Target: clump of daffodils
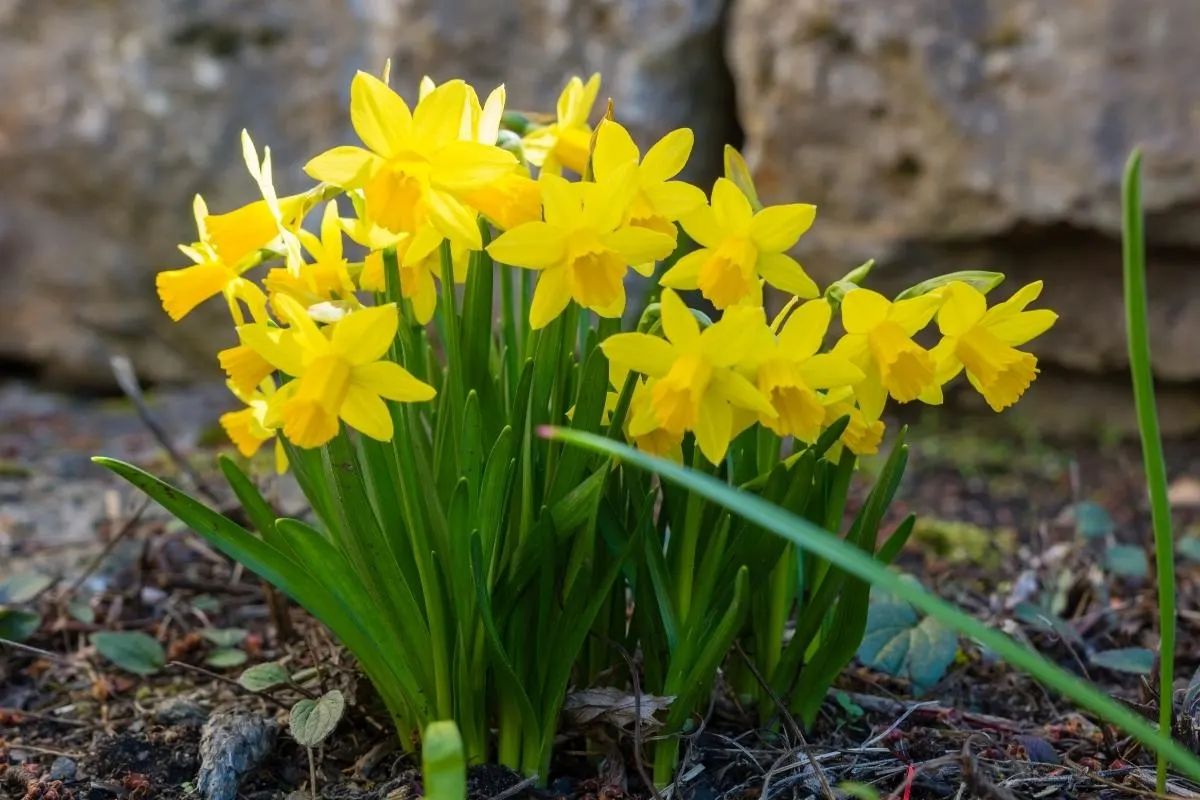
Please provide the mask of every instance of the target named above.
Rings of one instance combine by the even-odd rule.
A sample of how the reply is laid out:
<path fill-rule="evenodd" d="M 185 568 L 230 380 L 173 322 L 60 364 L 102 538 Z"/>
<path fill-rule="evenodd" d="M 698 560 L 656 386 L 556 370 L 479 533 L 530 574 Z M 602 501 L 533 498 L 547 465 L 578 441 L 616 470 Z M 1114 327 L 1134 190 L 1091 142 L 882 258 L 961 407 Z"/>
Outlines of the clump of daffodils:
<path fill-rule="evenodd" d="M 179 248 L 194 263 L 158 274 L 157 288 L 166 312 L 177 321 L 210 298 L 223 297 L 236 327 L 238 344 L 218 354 L 230 387 L 245 407 L 221 419 L 233 442 L 246 457 L 274 440 L 279 470 L 287 468 L 281 439 L 300 449 L 321 448 L 345 426 L 378 441 L 393 437 L 393 403 L 427 403 L 439 393 L 430 372 L 406 365 L 396 341 L 400 326 L 425 326 L 482 261 L 480 254 L 521 272 L 505 279 L 533 283 L 525 320 L 508 320 L 520 336 L 543 329 L 571 307 L 614 323 L 599 325 L 615 398 L 631 382 L 623 434 L 638 447 L 676 459 L 688 435 L 710 463 L 721 463 L 735 437 L 754 425 L 805 444 L 848 417 L 839 444 L 857 455 L 873 454 L 882 442 L 886 402 L 940 404 L 945 386 L 962 373 L 996 412 L 1015 404 L 1038 374 L 1037 358 L 1019 348 L 1051 327 L 1057 316 L 1050 310 L 1027 310 L 1042 290 L 1040 281 L 989 307 L 987 296 L 998 277 L 963 273 L 929 281 L 895 300 L 858 285 L 861 274 L 823 291 L 790 253 L 816 217 L 810 204 L 761 205 L 740 156 L 727 152 L 727 172 L 707 191 L 678 179 L 693 149 L 692 131 L 677 129 L 643 150 L 611 113 L 592 126 L 600 76 L 570 79 L 552 120 L 506 111 L 503 86 L 484 99 L 462 80 L 423 81 L 413 106 L 382 79 L 359 72 L 351 87 L 350 118 L 360 141 L 319 153 L 304 166 L 315 185 L 301 193 L 280 198 L 274 188 L 269 149 L 260 154 L 244 133 L 244 156 L 260 196 L 241 208 L 215 215 L 196 197 L 197 241 Z M 645 313 L 628 315 L 630 270 L 643 285 L 636 295 L 657 297 Z M 783 312 L 769 319 L 762 300 L 769 289 L 788 297 Z M 689 307 L 683 292 L 694 292 L 719 312 L 715 320 Z M 618 321 L 633 316 L 637 328 L 621 332 Z M 400 267 L 387 275 L 385 254 Z"/>

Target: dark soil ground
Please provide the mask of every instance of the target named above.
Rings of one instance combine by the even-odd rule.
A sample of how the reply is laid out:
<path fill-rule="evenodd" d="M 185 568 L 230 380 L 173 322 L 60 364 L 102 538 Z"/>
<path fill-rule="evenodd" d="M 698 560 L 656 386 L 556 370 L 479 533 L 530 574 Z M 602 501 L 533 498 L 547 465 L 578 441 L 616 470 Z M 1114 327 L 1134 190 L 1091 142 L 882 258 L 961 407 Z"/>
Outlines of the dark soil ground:
<path fill-rule="evenodd" d="M 319 665 L 301 691 L 340 687 L 355 709 L 314 757 L 319 791 L 329 800 L 403 800 L 423 793 L 413 757 L 404 753 L 347 656 L 302 611 L 276 606 L 259 583 L 153 508 L 137 516 L 138 500 L 82 458 L 98 452 L 126 457 L 178 476 L 177 465 L 126 405 L 65 400 L 10 386 L 0 388 L 0 577 L 37 570 L 60 578 L 29 605 L 44 617 L 23 648 L 0 644 L 0 798 L 111 800 L 184 797 L 196 793 L 202 726 L 211 718 L 252 720 L 268 754 L 246 776 L 236 796 L 250 800 L 283 797 L 309 785 L 308 754 L 286 734 L 286 707 L 301 695 L 287 688 L 273 697 L 248 694 L 233 681 L 244 666 L 224 667 L 205 631 L 240 628 L 246 664 L 280 660 L 294 671 Z M 1158 700 L 1153 678 L 1093 665 L 1094 654 L 1119 648 L 1155 648 L 1156 621 L 1154 581 L 1127 560 L 1114 560 L 1113 544 L 1152 555 L 1137 442 L 1092 438 L 1058 442 L 984 417 L 938 414 L 914 421 L 909 470 L 892 514 L 918 513 L 921 523 L 899 563 L 936 591 L 1152 717 Z M 1125 736 L 1090 719 L 966 641 L 956 662 L 933 689 L 917 699 L 905 682 L 856 665 L 845 671 L 808 736 L 758 730 L 729 696 L 718 696 L 706 721 L 687 741 L 680 783 L 669 794 L 702 800 L 826 796 L 824 787 L 851 781 L 871 784 L 882 798 L 1153 797 L 1153 760 Z M 601 758 L 581 740 L 564 740 L 547 789 L 535 790 L 504 769 L 480 765 L 470 772 L 473 800 L 648 797 L 627 732 L 605 729 Z M 182 458 L 202 472 L 219 440 L 211 433 L 221 394 L 191 393 L 161 397 L 151 408 Z M 166 645 L 168 666 L 141 679 L 115 668 L 91 647 L 89 635 L 100 630 L 144 631 Z M 1178 693 L 1200 662 L 1200 567 L 1185 544 L 1179 562 Z M 1189 542 L 1200 517 L 1200 441 L 1178 440 L 1167 445 L 1178 537 Z M 1191 783 L 1175 778 L 1171 796 L 1200 797 Z M 298 496 L 282 485 L 278 502 L 294 510 Z"/>

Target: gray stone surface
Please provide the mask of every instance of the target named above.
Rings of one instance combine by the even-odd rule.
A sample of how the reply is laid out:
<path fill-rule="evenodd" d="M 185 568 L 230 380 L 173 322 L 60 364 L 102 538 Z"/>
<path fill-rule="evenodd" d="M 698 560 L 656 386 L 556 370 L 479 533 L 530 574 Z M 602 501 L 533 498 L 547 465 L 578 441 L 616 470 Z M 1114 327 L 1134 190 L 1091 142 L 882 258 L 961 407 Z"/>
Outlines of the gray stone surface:
<path fill-rule="evenodd" d="M 1123 163 L 1135 144 L 1144 148 L 1145 200 L 1149 215 L 1155 360 L 1161 376 L 1177 379 L 1200 378 L 1200 277 L 1195 268 L 1200 235 L 1200 52 L 1195 46 L 1200 4 L 1188 0 L 910 0 L 904 3 L 879 0 L 733 0 L 728 56 L 735 76 L 748 160 L 756 167 L 761 192 L 767 200 L 799 199 L 819 205 L 817 224 L 803 241 L 805 264 L 826 280 L 874 256 L 881 285 L 899 287 L 950 269 L 993 268 L 1009 272 L 1014 282 L 1045 278 L 1045 300 L 1063 313 L 1059 325 L 1039 346 L 1042 354 L 1066 366 L 1095 372 L 1125 365 L 1120 292 L 1119 186 Z"/>
<path fill-rule="evenodd" d="M 181 382 L 214 365 L 214 351 L 232 335 L 217 303 L 174 327 L 160 310 L 154 293 L 153 272 L 186 263 L 174 244 L 192 239 L 191 196 L 201 191 L 215 212 L 254 198 L 241 161 L 238 137 L 242 127 L 273 150 L 281 191 L 300 187 L 299 164 L 325 147 L 354 140 L 347 119 L 349 81 L 357 68 L 378 72 L 389 55 L 395 59 L 393 84 L 412 94 L 425 71 L 440 80 L 459 75 L 478 82 L 483 91 L 506 81 L 513 107 L 549 110 L 569 75 L 600 70 L 608 82 L 602 91 L 620 98 L 620 114 L 644 136 L 689 123 L 699 130 L 700 172 L 716 163 L 733 120 L 731 86 L 719 54 L 722 0 L 614 2 L 451 0 L 356 0 L 352 2 L 196 0 L 182 4 L 135 0 L 83 4 L 74 0 L 0 0 L 0 209 L 0 358 L 30 364 L 50 383 L 109 386 L 108 354 L 127 353 L 144 379 Z"/>

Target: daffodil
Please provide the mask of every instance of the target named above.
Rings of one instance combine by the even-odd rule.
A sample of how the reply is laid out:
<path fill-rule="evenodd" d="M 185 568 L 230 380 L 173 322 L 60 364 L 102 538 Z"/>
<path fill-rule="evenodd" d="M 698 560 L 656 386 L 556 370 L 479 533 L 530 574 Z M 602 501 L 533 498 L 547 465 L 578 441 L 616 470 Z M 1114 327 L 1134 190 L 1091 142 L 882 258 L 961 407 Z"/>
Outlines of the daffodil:
<path fill-rule="evenodd" d="M 734 434 L 732 405 L 772 418 L 776 414 L 767 398 L 734 368 L 760 340 L 766 328 L 761 309 L 742 308 L 745 313 L 727 317 L 701 331 L 697 320 L 679 297 L 670 289 L 663 291 L 661 323 L 666 339 L 642 333 L 622 333 L 611 336 L 600 345 L 609 361 L 656 380 L 649 392 L 654 422 L 668 434 L 678 436 L 689 430 L 693 432 L 702 453 L 711 463 L 720 463 Z M 636 431 L 641 430 L 643 424 L 640 419 Z"/>
<path fill-rule="evenodd" d="M 619 317 L 624 310 L 626 298 L 624 282 L 627 266 L 663 259 L 674 249 L 674 242 L 667 235 L 647 229 L 622 225 L 625 213 L 638 188 L 632 179 L 634 166 L 629 164 L 607 184 L 570 182 L 555 174 L 540 176 L 544 221 L 527 222 L 500 235 L 486 250 L 494 259 L 502 263 L 540 271 L 531 306 L 530 325 L 539 330 L 558 316 L 572 300 L 604 317 Z"/>
<path fill-rule="evenodd" d="M 627 213 L 626 224 L 647 228 L 676 238 L 677 234 L 676 221 L 705 204 L 706 198 L 701 190 L 683 181 L 672 180 L 684 167 L 692 151 L 695 137 L 690 129 L 683 128 L 670 132 L 650 148 L 643 159 L 637 146 L 626 129 L 614 121 L 606 119 L 601 121 L 597 130 L 595 151 L 593 155 L 593 171 L 596 182 L 605 183 L 614 176 L 624 175 L 620 168 L 631 162 L 637 166 L 633 180 L 638 184 L 638 190 Z"/>
<path fill-rule="evenodd" d="M 634 444 L 639 450 L 677 462 L 682 462 L 682 448 L 683 432 L 668 430 L 659 423 L 653 402 L 656 381 L 653 377 L 639 380 L 634 387 L 624 425 L 624 432 L 628 441 Z"/>
<path fill-rule="evenodd" d="M 556 121 L 529 133 L 523 138 L 524 153 L 529 162 L 538 167 L 546 174 L 561 174 L 563 166 L 582 176 L 586 169 L 592 134 L 589 120 L 600 86 L 600 74 L 593 74 L 585 84 L 579 77 L 572 77 L 558 98 Z"/>
<path fill-rule="evenodd" d="M 260 387 L 244 392 L 230 382 L 230 388 L 238 399 L 247 404 L 245 408 L 223 414 L 218 421 L 242 456 L 252 458 L 265 443 L 275 440 L 275 468 L 278 475 L 287 472 L 288 460 L 282 443 L 274 429 L 267 427 L 265 423 L 276 388 L 272 380 L 264 380 Z"/>
<path fill-rule="evenodd" d="M 856 404 L 853 390 L 847 386 L 829 392 L 821 398 L 825 413 L 823 425 L 827 427 L 844 417 L 849 417 L 847 426 L 839 438 L 838 444 L 830 450 L 828 457 L 835 462 L 840 456 L 840 447 L 844 446 L 857 456 L 873 455 L 878 452 L 886 426 L 880 419 L 869 417 Z"/>
<path fill-rule="evenodd" d="M 861 369 L 839 355 L 817 353 L 823 343 L 832 315 L 832 308 L 825 299 L 816 299 L 800 305 L 787 319 L 777 337 L 766 340 L 769 345 L 751 354 L 748 363 L 759 391 L 770 400 L 777 416 L 758 415 L 760 423 L 780 436 L 794 436 L 803 442 L 813 442 L 819 436 L 826 414 L 819 391 L 835 389 L 856 384 L 865 377 Z"/>
<path fill-rule="evenodd" d="M 265 287 L 272 294 L 280 293 L 287 294 L 306 306 L 328 301 L 338 301 L 355 303 L 355 287 L 350 275 L 349 265 L 343 254 L 342 229 L 336 201 L 329 201 L 322 218 L 319 238 L 306 230 L 298 230 L 298 237 L 304 248 L 315 260 L 311 263 L 305 263 L 298 269 L 299 275 L 291 268 L 276 268 L 269 271 L 264 282 Z"/>
<path fill-rule="evenodd" d="M 941 386 L 965 369 L 969 381 L 983 396 L 991 408 L 998 412 L 1014 404 L 1031 384 L 1038 373 L 1036 356 L 1015 348 L 1046 332 L 1057 321 L 1057 314 L 1049 309 L 1025 310 L 1040 294 L 1044 284 L 1039 280 L 1023 287 L 1011 298 L 988 309 L 984 295 L 975 287 L 963 282 L 953 282 L 940 291 L 945 299 L 938 312 L 937 324 L 944 339 L 930 351 L 937 365 L 937 380 L 929 399 L 937 403 L 941 398 Z"/>
<path fill-rule="evenodd" d="M 218 352 L 218 361 L 227 378 L 229 384 L 235 393 L 251 394 L 275 368 L 255 349 L 242 343 Z M 248 325 L 240 326 L 238 330 L 242 331 L 253 326 L 269 327 L 267 323 L 252 323 Z"/>
<path fill-rule="evenodd" d="M 460 139 L 493 145 L 497 143 L 506 100 L 506 87 L 502 84 L 492 91 L 482 105 L 474 88 L 467 83 L 466 88 L 466 98 L 459 135 Z M 438 85 L 428 76 L 423 76 L 419 84 L 418 101 L 423 100 L 437 89 Z"/>
<path fill-rule="evenodd" d="M 272 366 L 294 379 L 281 387 L 272 406 L 273 415 L 266 424 L 280 428 L 289 440 L 301 448 L 319 447 L 331 440 L 338 433 L 339 421 L 376 440 L 389 440 L 393 433 L 392 418 L 384 399 L 415 403 L 432 399 L 436 391 L 396 363 L 384 359 L 400 323 L 395 304 L 354 310 L 332 325 L 331 336 L 317 326 L 300 303 L 283 294 L 273 301 L 289 328 L 278 332 L 250 326 L 240 331 L 243 342 L 257 350 Z"/>
<path fill-rule="evenodd" d="M 414 233 L 429 225 L 442 236 L 460 242 L 472 250 L 483 246 L 475 212 L 461 197 L 514 171 L 518 165 L 514 155 L 493 145 L 460 138 L 464 125 L 464 110 L 468 105 L 468 86 L 461 80 L 448 81 L 426 94 L 412 112 L 402 98 L 376 77 L 359 71 L 351 86 L 351 122 L 366 147 L 339 146 L 320 154 L 304 167 L 311 177 L 348 189 L 362 189 L 372 218 L 388 231 Z"/>
<path fill-rule="evenodd" d="M 159 272 L 156 277 L 156 288 L 164 309 L 173 320 L 179 321 L 206 300 L 218 295 L 223 295 L 236 322 L 241 323 L 246 320 L 238 301 L 245 303 L 254 319 L 265 319 L 266 297 L 260 288 L 241 276 L 254 263 L 244 257 L 248 254 L 245 243 L 231 244 L 233 237 L 228 237 L 224 249 L 239 260 L 228 261 L 217 249 L 207 229 L 207 221 L 211 219 L 201 195 L 196 195 L 193 206 L 200 241 L 190 246 L 180 244 L 179 249 L 194 262 L 191 266 Z"/>
<path fill-rule="evenodd" d="M 732 180 L 718 177 L 713 189 L 711 205 L 703 205 L 681 218 L 682 227 L 701 247 L 679 260 L 660 280 L 663 286 L 675 289 L 699 289 L 705 298 L 720 310 L 736 304 L 754 289 L 758 278 L 788 294 L 804 298 L 817 297 L 817 286 L 795 259 L 786 253 L 812 224 L 815 217 L 815 207 L 808 204 L 792 204 L 767 207 L 755 212 L 747 198 Z"/>
<path fill-rule="evenodd" d="M 888 396 L 902 403 L 915 400 L 935 382 L 935 362 L 930 353 L 911 338 L 929 323 L 941 302 L 940 296 L 929 294 L 892 303 L 879 293 L 865 289 L 854 289 L 846 294 L 841 305 L 842 321 L 846 334 L 832 349 L 832 353 L 847 359 L 864 371 L 866 377 L 853 388 L 860 406 L 867 418 L 876 420 L 881 417 Z"/>

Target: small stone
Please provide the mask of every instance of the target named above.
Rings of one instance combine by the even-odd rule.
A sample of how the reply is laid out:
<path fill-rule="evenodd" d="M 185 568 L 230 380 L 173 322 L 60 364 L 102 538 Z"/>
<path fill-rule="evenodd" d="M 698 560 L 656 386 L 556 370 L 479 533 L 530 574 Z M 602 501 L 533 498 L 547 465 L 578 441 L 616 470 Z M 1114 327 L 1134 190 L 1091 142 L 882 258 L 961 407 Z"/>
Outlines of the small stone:
<path fill-rule="evenodd" d="M 65 756 L 59 756 L 53 761 L 48 772 L 48 778 L 53 781 L 61 781 L 68 782 L 72 781 L 76 778 L 77 770 L 77 763 L 72 759 Z"/>
<path fill-rule="evenodd" d="M 190 727 L 198 727 L 204 724 L 208 717 L 208 712 L 196 702 L 185 698 L 174 698 L 163 702 L 158 705 L 155 712 L 156 721 L 160 724 L 169 726 Z"/>
<path fill-rule="evenodd" d="M 201 765 L 198 774 L 197 789 L 206 800 L 235 800 L 241 780 L 260 765 L 272 748 L 278 728 L 274 721 L 240 712 L 221 712 L 211 716 L 204 726 L 200 744 Z"/>

